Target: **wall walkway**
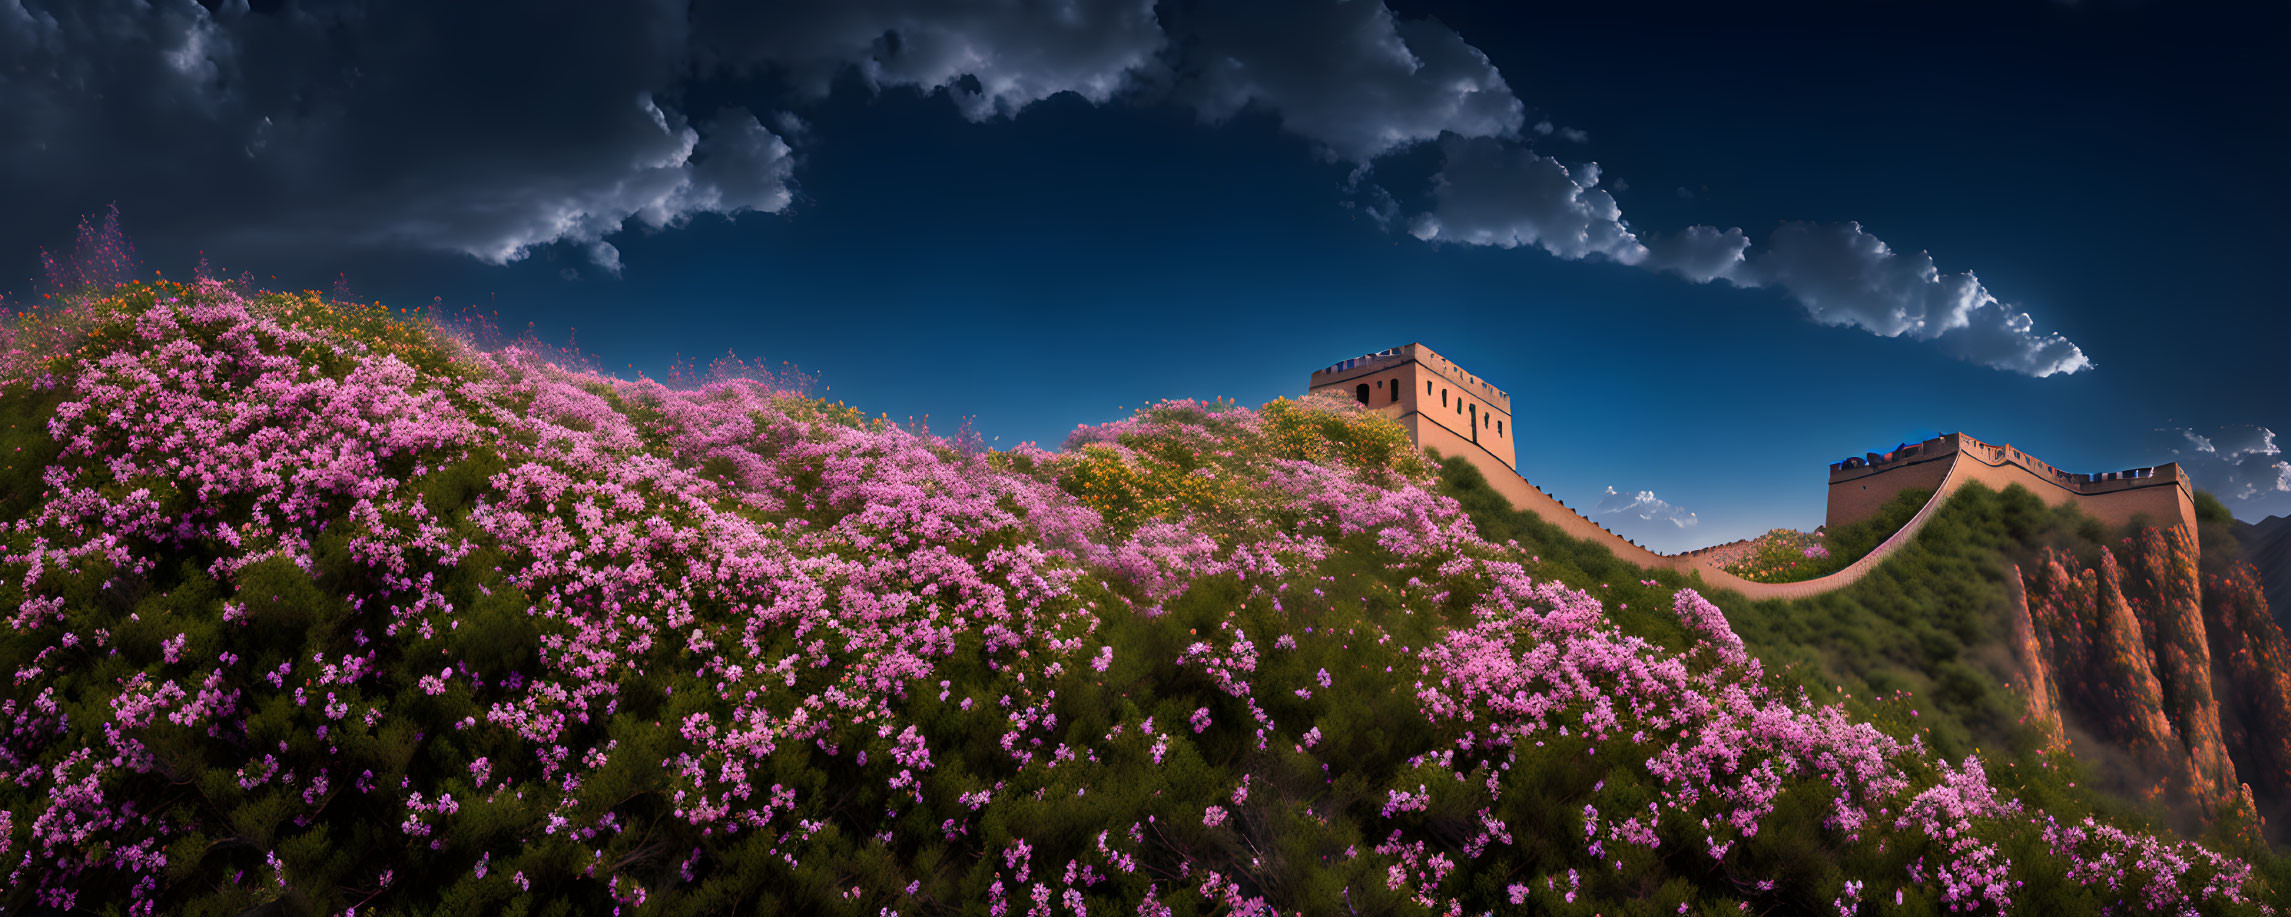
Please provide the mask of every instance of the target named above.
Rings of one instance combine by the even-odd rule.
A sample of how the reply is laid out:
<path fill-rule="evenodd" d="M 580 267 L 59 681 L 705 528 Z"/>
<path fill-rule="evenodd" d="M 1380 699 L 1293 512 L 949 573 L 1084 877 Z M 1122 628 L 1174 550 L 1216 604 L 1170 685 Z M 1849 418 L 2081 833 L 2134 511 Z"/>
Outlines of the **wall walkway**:
<path fill-rule="evenodd" d="M 1797 599 L 1832 591 L 1852 584 L 1911 542 L 1952 495 L 1974 481 L 1996 491 L 2018 482 L 2056 506 L 2086 498 L 2009 461 L 1982 455 L 1979 450 L 1957 450 L 1931 499 L 1898 531 L 1862 558 L 1825 577 L 1790 583 L 1757 583 L 1718 568 L 1721 558 L 1706 550 L 1678 555 L 1659 554 L 1625 539 L 1541 491 L 1487 450 L 1436 422 L 1411 425 L 1418 445 L 1446 456 L 1465 456 L 1514 508 L 1531 512 L 1574 537 L 1606 546 L 1621 559 L 1645 567 L 1698 575 L 1711 588 L 1735 591 L 1753 600 Z M 2195 530 L 2192 499 L 2180 485 L 2180 523 L 2191 537 Z"/>

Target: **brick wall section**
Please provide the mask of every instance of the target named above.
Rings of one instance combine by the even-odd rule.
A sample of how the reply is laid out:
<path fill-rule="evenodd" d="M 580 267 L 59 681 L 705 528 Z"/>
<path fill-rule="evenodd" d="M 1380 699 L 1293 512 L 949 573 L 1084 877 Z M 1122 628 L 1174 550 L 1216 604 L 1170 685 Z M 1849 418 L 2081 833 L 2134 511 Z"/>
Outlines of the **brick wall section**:
<path fill-rule="evenodd" d="M 1665 569 L 1698 576 L 1709 587 L 1734 591 L 1754 600 L 1802 598 L 1850 585 L 1913 539 L 1953 487 L 1946 483 L 1944 492 L 1928 503 L 1905 527 L 1860 560 L 1829 576 L 1800 582 L 1773 584 L 1750 581 L 1719 569 L 1715 560 L 1701 554 L 1663 555 L 1633 543 L 1544 494 L 1491 454 L 1437 425 L 1410 425 L 1410 432 L 1420 446 L 1449 457 L 1461 456 L 1470 461 L 1514 508 L 1531 512 L 1574 537 L 1600 544 L 1628 562 L 1652 569 Z"/>
<path fill-rule="evenodd" d="M 1618 535 L 1538 489 L 1517 472 L 1509 396 L 1417 343 L 1340 363 L 1312 374 L 1308 390 L 1357 394 L 1359 385 L 1369 384 L 1369 407 L 1403 424 L 1418 447 L 1470 461 L 1515 509 L 1531 512 L 1571 536 L 1597 543 L 1635 565 L 1696 575 L 1709 587 L 1735 591 L 1753 600 L 1806 598 L 1850 585 L 1912 541 L 1949 497 L 1973 481 L 1998 491 L 2018 482 L 2055 506 L 2074 501 L 2080 510 L 2114 526 L 2146 514 L 2154 524 L 2180 526 L 2193 543 L 2196 526 L 2190 485 L 2176 464 L 2155 467 L 2151 476 L 2117 481 L 2078 481 L 2061 477 L 2059 470 L 2008 445 L 1998 446 L 1953 433 L 1875 459 L 1865 468 L 1832 467 L 1827 524 L 1830 529 L 1868 517 L 1897 492 L 1913 487 L 1933 489 L 1935 495 L 1898 531 L 1864 557 L 1828 576 L 1799 582 L 1773 584 L 1750 581 L 1718 569 L 1733 553 L 1710 548 L 1679 555 L 1661 555 Z"/>
<path fill-rule="evenodd" d="M 1418 445 L 1447 457 L 1461 456 L 1470 461 L 1487 479 L 1491 486 L 1517 509 L 1531 512 L 1575 538 L 1593 541 L 1606 546 L 1621 558 L 1637 565 L 1669 569 L 1674 567 L 1673 559 L 1632 543 L 1540 491 L 1490 453 L 1461 438 L 1454 431 L 1418 416 L 1403 422 Z"/>
<path fill-rule="evenodd" d="M 1314 393 L 1332 393 L 1357 399 L 1364 389 L 1369 409 L 1406 424 L 1411 417 L 1427 418 L 1448 428 L 1467 441 L 1474 440 L 1507 467 L 1516 468 L 1516 426 L 1512 422 L 1509 395 L 1417 342 L 1345 361 L 1312 374 L 1307 389 Z"/>
<path fill-rule="evenodd" d="M 1906 487 L 1936 488 L 1943 475 L 1935 470 L 1967 464 L 1969 477 L 1999 491 L 2017 482 L 2055 506 L 2074 503 L 2079 510 L 2113 526 L 2128 523 L 2137 515 L 2146 515 L 2154 525 L 2180 526 L 2192 540 L 2195 530 L 2192 488 L 2176 463 L 2150 468 L 2145 476 L 2112 480 L 2088 480 L 2088 475 L 2064 475 L 2059 469 L 2012 446 L 1987 443 L 1958 432 L 1916 444 L 1908 455 L 1898 451 L 1865 468 L 1832 467 L 1827 522 L 1831 529 L 1872 516 L 1880 505 Z"/>
<path fill-rule="evenodd" d="M 1880 466 L 1881 472 L 1844 476 L 1833 474 L 1829 488 L 1824 528 L 1833 532 L 1848 524 L 1870 518 L 1887 502 L 1902 490 L 1916 488 L 1938 491 L 1956 457 L 1956 449 L 1953 443 L 1942 449 L 1931 448 L 1932 440 L 1919 454 Z"/>

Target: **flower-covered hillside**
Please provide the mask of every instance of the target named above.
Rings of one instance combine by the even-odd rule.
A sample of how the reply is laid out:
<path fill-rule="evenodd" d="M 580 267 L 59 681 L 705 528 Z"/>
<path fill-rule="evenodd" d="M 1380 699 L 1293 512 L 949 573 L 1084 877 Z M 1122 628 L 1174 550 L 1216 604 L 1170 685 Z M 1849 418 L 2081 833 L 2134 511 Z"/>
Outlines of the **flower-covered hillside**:
<path fill-rule="evenodd" d="M 1720 569 L 1755 582 L 1783 583 L 1810 580 L 1833 574 L 1861 559 L 1902 529 L 1934 495 L 1930 489 L 1908 488 L 1888 499 L 1870 518 L 1842 526 L 1838 531 L 1806 533 L 1791 529 L 1775 529 L 1745 543 L 1730 547 Z"/>
<path fill-rule="evenodd" d="M 2273 894 L 2243 861 L 2079 817 L 2036 811 L 1992 787 L 1978 758 L 1953 759 L 1770 685 L 1716 606 L 1682 589 L 1657 608 L 1674 640 L 1625 633 L 1597 593 L 1546 577 L 1536 556 L 1482 538 L 1388 421 L 1327 402 L 1166 403 L 1076 435 L 1063 452 L 967 450 L 753 378 L 677 388 L 558 367 L 516 348 L 490 354 L 379 310 L 205 282 L 137 284 L 13 321 L 0 380 L 5 536 L 0 562 L 0 720 L 0 908 L 222 914 L 267 905 L 295 912 L 1191 914 L 1929 912 L 2035 905 L 2066 913 L 2271 912 Z"/>
<path fill-rule="evenodd" d="M 1811 578 L 1805 575 L 1809 570 L 1822 569 L 1827 573 L 1833 555 L 1824 543 L 1820 531 L 1810 534 L 1791 529 L 1774 529 L 1733 549 L 1731 559 L 1719 568 L 1755 582 L 1788 582 Z"/>

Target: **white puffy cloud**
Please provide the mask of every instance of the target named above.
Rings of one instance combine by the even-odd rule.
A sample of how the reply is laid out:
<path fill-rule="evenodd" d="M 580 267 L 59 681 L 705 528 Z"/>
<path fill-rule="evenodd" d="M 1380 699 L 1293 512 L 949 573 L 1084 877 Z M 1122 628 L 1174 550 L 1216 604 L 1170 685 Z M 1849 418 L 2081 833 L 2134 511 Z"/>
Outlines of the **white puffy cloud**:
<path fill-rule="evenodd" d="M 1441 143 L 1446 164 L 1434 181 L 1435 208 L 1416 217 L 1409 229 L 1418 239 L 1503 247 L 1534 246 L 1571 261 L 1597 255 L 1625 264 L 1639 264 L 1650 254 L 1620 217 L 1620 209 L 1612 195 L 1597 186 L 1600 173 L 1597 163 L 1584 163 L 1571 168 L 1550 157 L 1491 139 L 1451 137 Z"/>
<path fill-rule="evenodd" d="M 1246 3 L 1208 3 L 1172 10 L 1172 31 L 1184 41 L 1173 90 L 1209 121 L 1221 121 L 1254 106 L 1273 114 L 1286 129 L 1311 141 L 1328 157 L 1363 165 L 1390 151 L 1450 134 L 1468 138 L 1517 136 L 1525 118 L 1524 107 L 1487 56 L 1444 25 L 1428 20 L 1399 20 L 1381 0 L 1266 0 Z"/>
<path fill-rule="evenodd" d="M 1677 233 L 1651 237 L 1643 241 L 1649 250 L 1646 266 L 1673 272 L 1695 283 L 1706 283 L 1716 279 L 1731 277 L 1744 261 L 1750 242 L 1743 230 L 1736 228 L 1722 230 L 1706 225 L 1695 225 Z"/>
<path fill-rule="evenodd" d="M 1597 255 L 1619 263 L 1669 271 L 1700 284 L 1722 279 L 1743 287 L 1772 287 L 1795 299 L 1816 322 L 1934 343 L 1946 353 L 1977 364 L 2038 377 L 2078 372 L 2093 365 L 2079 347 L 2059 333 L 2036 330 L 2032 317 L 2001 302 L 1970 272 L 1943 274 L 1928 253 L 1901 254 L 1857 224 L 1784 223 L 1757 252 L 1743 230 L 1697 225 L 1674 234 L 1643 237 L 1630 227 L 1613 196 L 1600 187 L 1597 163 L 1569 166 L 1528 149 L 1493 139 L 1448 138 L 1441 144 L 1446 161 L 1433 183 L 1434 206 L 1410 221 L 1410 232 L 1421 240 L 1504 247 L 1533 246 L 1570 261 Z"/>
<path fill-rule="evenodd" d="M 2256 424 L 2222 426 L 2205 435 L 2192 428 L 2179 427 L 2161 428 L 2155 431 L 2158 446 L 2171 454 L 2196 485 L 2224 498 L 2241 501 L 2274 499 L 2291 492 L 2291 461 L 2286 461 L 2271 429 Z"/>
<path fill-rule="evenodd" d="M 1593 510 L 1599 514 L 1623 516 L 1644 521 L 1665 521 L 1680 529 L 1694 527 L 1699 521 L 1697 515 L 1658 498 L 1652 491 L 1621 492 L 1609 485 Z"/>
<path fill-rule="evenodd" d="M 2000 302 L 1971 272 L 1941 274 L 1929 253 L 1901 254 L 1856 223 L 1824 224 L 1789 222 L 1777 229 L 1763 252 L 1722 277 L 1743 286 L 1773 286 L 1786 292 L 1821 324 L 1856 327 L 1881 336 L 1935 341 L 1948 353 L 1979 364 L 2038 377 L 2077 372 L 2092 365 L 2081 349 L 2058 333 L 2038 332 L 2030 316 Z"/>
<path fill-rule="evenodd" d="M 2275 433 L 2270 429 L 2256 425 L 2238 425 L 2221 428 L 2208 440 L 2223 460 L 2233 461 L 2252 456 L 2274 456 L 2282 453 L 2275 441 Z"/>

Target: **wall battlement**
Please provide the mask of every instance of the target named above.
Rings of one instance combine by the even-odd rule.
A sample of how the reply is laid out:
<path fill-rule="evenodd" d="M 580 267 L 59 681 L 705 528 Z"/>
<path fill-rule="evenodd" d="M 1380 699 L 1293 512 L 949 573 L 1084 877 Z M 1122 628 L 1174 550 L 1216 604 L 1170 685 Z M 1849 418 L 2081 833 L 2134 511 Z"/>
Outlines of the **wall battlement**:
<path fill-rule="evenodd" d="M 1960 432 L 1947 434 L 1885 452 L 1847 458 L 1830 466 L 1826 526 L 1832 529 L 1868 518 L 1896 493 L 1914 487 L 1937 490 L 1941 479 L 1958 469 L 1998 490 L 2017 482 L 2042 496 L 2051 504 L 2075 503 L 2079 510 L 2111 524 L 2122 524 L 2141 514 L 2162 525 L 2181 525 L 2191 538 L 2195 532 L 2192 485 L 2177 463 L 2099 473 L 2070 473 L 2008 444 L 1988 443 Z"/>
<path fill-rule="evenodd" d="M 1940 505 L 1959 488 L 1977 483 L 1997 491 L 2020 483 L 2053 505 L 2076 504 L 2080 510 L 2115 526 L 2143 517 L 2152 524 L 2178 526 L 2192 542 L 2196 529 L 2192 487 L 2177 463 L 2093 474 L 2071 474 L 2016 449 L 1955 433 L 1845 459 L 1829 466 L 1828 529 L 1868 518 L 1895 495 L 1914 486 L 1934 493 L 1908 523 L 1867 555 L 1835 573 L 1817 579 L 1780 584 L 1751 582 L 1724 571 L 1721 563 L 1739 541 L 1675 555 L 1658 554 L 1619 535 L 1528 482 L 1518 471 L 1509 395 L 1417 342 L 1337 362 L 1309 375 L 1309 392 L 1343 394 L 1401 423 L 1417 447 L 1470 461 L 1515 508 L 1534 513 L 1572 536 L 1600 544 L 1628 562 L 1654 569 L 1671 569 L 1699 577 L 1706 586 L 1731 589 L 1753 599 L 1796 599 L 1848 586 L 1914 538 Z"/>
<path fill-rule="evenodd" d="M 1402 424 L 1419 447 L 1425 443 L 1425 430 L 1436 428 L 1483 449 L 1500 463 L 1504 473 L 1516 476 L 1516 429 L 1512 423 L 1510 395 L 1417 342 L 1341 361 L 1309 374 L 1308 391 L 1345 395 Z"/>
<path fill-rule="evenodd" d="M 1308 387 L 1312 390 L 1366 376 L 1371 376 L 1382 369 L 1415 362 L 1456 388 L 1462 390 L 1508 414 L 1511 406 L 1508 393 L 1465 371 L 1458 365 L 1421 344 L 1412 343 L 1342 361 L 1312 373 Z"/>
<path fill-rule="evenodd" d="M 1830 483 L 1857 480 L 1897 468 L 1911 461 L 1937 458 L 1959 450 L 1975 450 L 1993 461 L 2018 465 L 2038 476 L 2080 493 L 2093 494 L 2113 492 L 2168 480 L 2185 482 L 2176 463 L 2097 473 L 2069 473 L 2009 445 L 1990 444 L 1961 433 L 1943 435 L 1918 443 L 1901 445 L 1886 453 L 1871 452 L 1830 464 Z"/>

